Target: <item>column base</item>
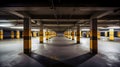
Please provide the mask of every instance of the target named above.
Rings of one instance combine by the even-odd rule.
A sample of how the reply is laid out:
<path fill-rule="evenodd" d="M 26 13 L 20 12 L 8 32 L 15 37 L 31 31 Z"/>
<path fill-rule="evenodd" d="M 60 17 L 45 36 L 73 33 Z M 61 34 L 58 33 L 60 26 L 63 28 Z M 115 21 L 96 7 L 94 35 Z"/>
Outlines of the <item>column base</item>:
<path fill-rule="evenodd" d="M 77 41 L 77 44 L 80 44 L 80 41 Z"/>
<path fill-rule="evenodd" d="M 98 38 L 99 40 L 101 39 L 99 38 Z"/>
<path fill-rule="evenodd" d="M 113 40 L 108 40 L 111 41 L 115 41 Z"/>
<path fill-rule="evenodd" d="M 43 43 L 43 41 L 40 41 L 40 43 Z"/>
<path fill-rule="evenodd" d="M 97 49 L 90 49 L 90 53 L 93 54 L 97 54 L 98 53 Z"/>
<path fill-rule="evenodd" d="M 24 49 L 24 53 L 26 54 L 30 54 L 31 53 L 31 49 Z"/>

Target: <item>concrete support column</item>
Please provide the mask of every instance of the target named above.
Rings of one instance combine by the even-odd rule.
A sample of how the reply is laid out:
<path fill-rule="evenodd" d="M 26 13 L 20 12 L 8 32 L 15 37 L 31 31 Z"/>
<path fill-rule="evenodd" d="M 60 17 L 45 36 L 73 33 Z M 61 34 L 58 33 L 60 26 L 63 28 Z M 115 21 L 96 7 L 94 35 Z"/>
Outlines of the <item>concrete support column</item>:
<path fill-rule="evenodd" d="M 11 31 L 11 37 L 13 40 L 14 36 L 14 31 Z"/>
<path fill-rule="evenodd" d="M 114 29 L 109 29 L 109 40 L 113 41 L 114 39 Z"/>
<path fill-rule="evenodd" d="M 33 33 L 32 30 L 30 36 L 33 37 Z"/>
<path fill-rule="evenodd" d="M 29 17 L 25 17 L 27 18 L 24 18 L 24 53 L 27 54 L 31 53 L 31 19 Z"/>
<path fill-rule="evenodd" d="M 91 19 L 90 26 L 90 52 L 93 54 L 97 54 L 98 50 L 97 41 L 97 19 Z"/>
<path fill-rule="evenodd" d="M 118 31 L 117 35 L 120 39 L 120 31 Z"/>
<path fill-rule="evenodd" d="M 51 39 L 51 35 L 52 37 L 51 32 L 51 31 L 49 31 L 49 39 Z"/>
<path fill-rule="evenodd" d="M 20 37 L 20 31 L 18 29 L 16 32 L 16 38 L 19 39 Z"/>
<path fill-rule="evenodd" d="M 105 32 L 105 37 L 109 36 L 108 35 L 108 32 L 106 30 Z"/>
<path fill-rule="evenodd" d="M 87 39 L 89 36 L 89 31 L 87 31 L 86 33 L 87 35 Z"/>
<path fill-rule="evenodd" d="M 77 36 L 76 39 L 77 37 L 76 41 L 77 39 L 77 44 L 81 43 L 80 42 L 80 26 L 78 24 L 77 29 L 77 33 L 76 31 Z"/>
<path fill-rule="evenodd" d="M 50 39 L 49 38 L 49 37 L 48 34 L 49 36 L 48 30 L 47 28 L 46 31 L 46 40 Z"/>
<path fill-rule="evenodd" d="M 22 37 L 24 38 L 24 30 L 22 33 Z"/>
<path fill-rule="evenodd" d="M 101 33 L 100 35 L 100 31 L 98 31 L 97 34 L 97 38 L 100 39 Z"/>
<path fill-rule="evenodd" d="M 34 38 L 35 36 L 36 38 L 37 34 L 34 30 L 33 35 Z"/>
<path fill-rule="evenodd" d="M 40 43 L 43 43 L 44 38 L 43 37 L 43 27 L 44 26 L 40 25 Z"/>
<path fill-rule="evenodd" d="M 72 34 L 72 40 L 74 40 L 74 29 L 71 34 Z"/>
<path fill-rule="evenodd" d="M 3 40 L 3 30 L 0 30 L 0 40 Z"/>

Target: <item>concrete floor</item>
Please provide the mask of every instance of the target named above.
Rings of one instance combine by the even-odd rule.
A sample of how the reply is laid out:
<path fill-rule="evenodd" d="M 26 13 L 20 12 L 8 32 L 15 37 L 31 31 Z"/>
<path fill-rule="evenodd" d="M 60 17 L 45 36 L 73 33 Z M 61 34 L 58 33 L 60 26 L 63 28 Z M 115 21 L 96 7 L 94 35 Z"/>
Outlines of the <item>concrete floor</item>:
<path fill-rule="evenodd" d="M 39 41 L 39 37 L 34 37 L 36 38 L 32 38 L 32 53 L 29 55 L 27 55 L 23 54 L 23 39 L 12 39 L 0 40 L 0 67 L 120 67 L 120 38 L 115 38 L 115 41 L 109 41 L 107 37 L 101 37 L 101 38 L 98 42 L 98 49 L 99 53 L 95 55 L 91 55 L 89 52 L 89 38 L 81 38 L 81 43 L 79 44 L 74 43 L 77 41 L 73 41 L 64 37 L 55 37 L 49 40 L 50 41 L 45 41 L 45 43 L 44 44 L 40 44 Z"/>

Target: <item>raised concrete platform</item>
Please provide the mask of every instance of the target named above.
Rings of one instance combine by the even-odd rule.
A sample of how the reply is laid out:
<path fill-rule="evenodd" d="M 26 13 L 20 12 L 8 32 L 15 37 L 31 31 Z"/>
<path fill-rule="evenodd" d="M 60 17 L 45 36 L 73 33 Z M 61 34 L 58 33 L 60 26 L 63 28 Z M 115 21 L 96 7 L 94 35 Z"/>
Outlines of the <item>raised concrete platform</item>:
<path fill-rule="evenodd" d="M 47 41 L 46 40 L 44 44 L 39 44 L 39 37 L 35 37 L 37 38 L 32 38 L 32 53 L 29 55 L 27 55 L 23 54 L 23 39 L 3 40 L 0 41 L 0 67 L 120 67 L 120 45 L 119 38 L 116 38 L 115 41 L 110 41 L 106 39 L 108 38 L 102 37 L 98 42 L 98 44 L 99 54 L 95 55 L 91 55 L 89 52 L 89 38 L 81 38 L 81 42 L 80 44 L 76 44 L 75 41 L 73 41 L 69 39 L 62 37 L 55 37 Z"/>

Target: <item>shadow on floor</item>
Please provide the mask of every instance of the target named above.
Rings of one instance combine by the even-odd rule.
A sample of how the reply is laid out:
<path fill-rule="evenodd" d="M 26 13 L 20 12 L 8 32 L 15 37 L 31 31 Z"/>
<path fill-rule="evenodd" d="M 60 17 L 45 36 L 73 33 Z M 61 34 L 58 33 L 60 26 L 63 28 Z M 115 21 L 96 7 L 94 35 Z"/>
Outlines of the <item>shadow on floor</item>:
<path fill-rule="evenodd" d="M 40 55 L 35 53 L 32 53 L 28 55 L 30 57 L 42 64 L 46 67 L 75 67 L 81 64 L 82 63 L 83 63 L 89 59 L 95 55 L 90 54 L 92 53 L 87 53 L 83 55 L 70 59 L 69 60 L 61 61 L 56 60 L 43 56 Z"/>
<path fill-rule="evenodd" d="M 74 67 L 72 66 L 71 66 L 56 60 L 48 58 L 49 57 L 42 56 L 38 54 L 34 53 L 30 53 L 32 54 L 27 55 L 37 61 L 46 67 Z"/>
<path fill-rule="evenodd" d="M 65 63 L 74 67 L 75 67 L 83 63 L 88 60 L 94 56 L 95 56 L 95 54 L 91 54 L 89 51 L 88 53 L 75 57 L 71 59 L 65 60 L 64 63 Z"/>

